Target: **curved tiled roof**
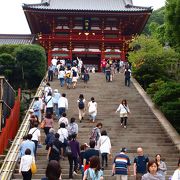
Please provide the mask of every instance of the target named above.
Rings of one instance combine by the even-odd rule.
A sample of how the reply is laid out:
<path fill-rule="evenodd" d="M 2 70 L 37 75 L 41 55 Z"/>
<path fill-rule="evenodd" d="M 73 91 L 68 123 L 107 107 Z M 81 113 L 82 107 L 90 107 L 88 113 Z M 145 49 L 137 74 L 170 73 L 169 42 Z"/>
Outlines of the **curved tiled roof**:
<path fill-rule="evenodd" d="M 41 3 L 37 4 L 24 4 L 23 7 L 24 8 L 48 10 L 63 10 L 84 11 L 119 11 L 144 11 L 151 10 L 151 7 L 147 7 L 133 6 L 132 1 L 133 0 L 42 0 Z"/>
<path fill-rule="evenodd" d="M 24 35 L 8 34 L 0 34 L 0 45 L 7 44 L 32 44 L 34 41 L 35 35 Z"/>

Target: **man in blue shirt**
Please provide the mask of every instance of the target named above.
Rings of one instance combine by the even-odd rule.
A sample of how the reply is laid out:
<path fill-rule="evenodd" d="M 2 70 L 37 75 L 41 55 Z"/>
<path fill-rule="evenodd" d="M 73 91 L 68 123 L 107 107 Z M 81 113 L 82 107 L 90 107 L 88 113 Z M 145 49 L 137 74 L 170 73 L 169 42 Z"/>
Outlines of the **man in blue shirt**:
<path fill-rule="evenodd" d="M 32 140 L 31 142 L 32 134 L 28 134 L 26 137 L 26 140 L 21 143 L 20 147 L 19 158 L 20 158 L 25 155 L 25 153 L 26 149 L 30 149 L 31 151 L 31 155 L 34 156 L 35 146 L 35 144 Z"/>
<path fill-rule="evenodd" d="M 142 176 L 147 172 L 147 163 L 149 162 L 149 158 L 146 156 L 144 156 L 143 151 L 143 150 L 140 146 L 138 149 L 137 147 L 137 151 L 138 157 L 137 155 L 134 159 L 134 175 L 136 178 L 136 180 L 141 180 Z"/>
<path fill-rule="evenodd" d="M 130 160 L 128 156 L 126 154 L 127 150 L 126 148 L 122 148 L 121 152 L 117 155 L 115 156 L 114 161 L 112 168 L 112 174 L 115 175 L 116 175 L 116 180 L 127 180 L 128 178 L 129 173 L 130 175 Z"/>

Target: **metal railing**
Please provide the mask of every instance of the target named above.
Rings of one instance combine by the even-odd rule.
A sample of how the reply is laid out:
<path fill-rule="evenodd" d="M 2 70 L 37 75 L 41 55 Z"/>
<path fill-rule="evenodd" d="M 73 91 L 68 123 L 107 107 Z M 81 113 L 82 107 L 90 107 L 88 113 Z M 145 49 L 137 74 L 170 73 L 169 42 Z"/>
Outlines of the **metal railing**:
<path fill-rule="evenodd" d="M 20 144 L 21 144 L 23 136 L 27 135 L 27 134 L 29 130 L 29 109 L 32 108 L 34 101 L 34 97 L 25 116 L 17 133 L 10 148 L 8 152 L 0 169 L 0 180 L 11 180 L 11 178 L 13 174 L 18 158 Z M 40 96 L 42 93 L 42 85 L 45 78 L 47 78 L 47 73 L 46 75 L 41 82 L 41 83 L 36 92 L 36 95 L 34 96 Z"/>
<path fill-rule="evenodd" d="M 0 132 L 4 126 L 5 128 L 6 123 L 6 119 L 8 118 L 15 103 L 15 99 L 16 93 L 15 91 L 5 78 L 4 76 L 0 76 Z"/>

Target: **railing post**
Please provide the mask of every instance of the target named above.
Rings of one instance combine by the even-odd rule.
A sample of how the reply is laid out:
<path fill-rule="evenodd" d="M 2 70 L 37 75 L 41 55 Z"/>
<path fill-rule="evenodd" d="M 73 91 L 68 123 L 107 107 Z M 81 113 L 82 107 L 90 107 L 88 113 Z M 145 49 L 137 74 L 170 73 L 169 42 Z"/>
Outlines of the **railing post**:
<path fill-rule="evenodd" d="M 3 101 L 2 103 L 3 91 L 3 87 L 4 77 L 2 76 L 0 76 L 0 133 L 2 129 L 2 125 L 3 111 L 3 103 L 2 105 Z"/>

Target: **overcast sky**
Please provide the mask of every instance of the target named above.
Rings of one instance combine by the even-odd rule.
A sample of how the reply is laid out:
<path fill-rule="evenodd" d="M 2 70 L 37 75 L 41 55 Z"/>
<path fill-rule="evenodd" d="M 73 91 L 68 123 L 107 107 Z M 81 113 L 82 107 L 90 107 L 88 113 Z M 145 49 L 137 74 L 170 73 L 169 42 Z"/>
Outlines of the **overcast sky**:
<path fill-rule="evenodd" d="M 41 0 L 1 0 L 0 7 L 0 34 L 30 34 L 30 31 L 24 13 L 22 9 L 22 4 L 25 3 L 32 3 L 41 2 Z M 155 9 L 157 9 L 165 5 L 165 1 L 167 0 L 133 0 L 134 5 L 147 6 L 151 6 Z"/>

